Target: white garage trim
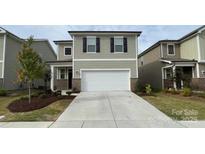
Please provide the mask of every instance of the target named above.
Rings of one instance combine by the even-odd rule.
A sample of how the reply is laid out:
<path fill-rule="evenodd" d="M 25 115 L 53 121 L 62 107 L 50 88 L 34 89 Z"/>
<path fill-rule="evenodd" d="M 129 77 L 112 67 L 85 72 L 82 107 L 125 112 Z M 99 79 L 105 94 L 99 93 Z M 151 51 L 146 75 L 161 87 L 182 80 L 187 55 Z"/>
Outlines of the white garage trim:
<path fill-rule="evenodd" d="M 115 58 L 117 59 L 75 59 L 72 61 L 137 61 L 137 59 L 135 58 L 119 59 Z"/>
<path fill-rule="evenodd" d="M 83 72 L 96 72 L 94 71 L 98 72 L 105 71 L 106 74 L 106 70 L 107 71 L 111 73 L 114 73 L 111 71 L 126 71 L 127 73 L 126 72 L 128 81 L 127 85 L 126 82 L 124 82 L 127 88 L 124 88 L 124 90 L 127 89 L 127 90 L 131 90 L 131 81 L 130 83 L 131 76 L 131 72 L 130 68 L 119 68 L 115 69 L 80 69 L 81 86 L 81 90 L 83 91 L 87 91 L 84 89 L 86 88 L 82 86 L 84 85 L 83 82 L 84 84 L 83 80 L 84 81 L 82 76 L 83 74 Z M 110 89 L 113 90 L 115 89 L 113 88 L 114 89 L 110 88 L 109 90 L 109 86 L 108 88 L 108 92 Z M 104 91 L 104 89 L 102 88 L 103 90 L 101 91 Z M 87 90 L 90 88 L 86 87 L 88 88 Z M 119 86 L 117 89 L 119 88 L 120 90 Z M 96 90 L 99 91 L 99 90 L 100 89 Z M 93 91 L 95 91 L 94 89 Z"/>
<path fill-rule="evenodd" d="M 113 71 L 111 70 L 116 71 L 121 71 L 119 70 L 125 71 L 129 71 L 129 78 L 131 78 L 131 69 L 129 68 L 119 68 L 115 69 L 80 69 L 80 80 L 82 76 L 81 77 L 82 71 L 107 71 L 105 70 L 109 71 Z"/>

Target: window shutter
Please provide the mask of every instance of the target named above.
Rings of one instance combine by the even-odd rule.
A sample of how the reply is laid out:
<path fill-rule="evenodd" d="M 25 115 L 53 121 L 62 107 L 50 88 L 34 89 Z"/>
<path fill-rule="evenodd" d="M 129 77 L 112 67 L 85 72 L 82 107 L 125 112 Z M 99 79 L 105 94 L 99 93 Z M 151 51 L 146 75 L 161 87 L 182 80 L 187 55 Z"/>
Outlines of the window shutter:
<path fill-rule="evenodd" d="M 127 46 L 127 38 L 123 38 L 124 51 L 125 53 L 128 52 L 127 49 L 128 51 Z"/>
<path fill-rule="evenodd" d="M 96 52 L 99 53 L 100 51 L 100 38 L 96 38 Z"/>
<path fill-rule="evenodd" d="M 110 38 L 110 52 L 113 53 L 114 51 L 114 38 Z"/>
<path fill-rule="evenodd" d="M 87 38 L 85 36 L 83 39 L 83 52 L 87 52 Z"/>

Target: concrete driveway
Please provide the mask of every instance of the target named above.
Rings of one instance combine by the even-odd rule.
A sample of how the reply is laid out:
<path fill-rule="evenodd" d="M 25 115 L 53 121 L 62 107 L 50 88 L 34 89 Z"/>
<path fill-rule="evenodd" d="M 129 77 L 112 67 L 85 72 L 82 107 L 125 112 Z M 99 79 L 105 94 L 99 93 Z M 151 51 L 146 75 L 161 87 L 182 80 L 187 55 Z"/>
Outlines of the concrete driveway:
<path fill-rule="evenodd" d="M 140 127 L 144 128 L 155 127 L 159 128 L 160 127 L 170 128 L 177 127 L 183 127 L 183 125 L 175 121 L 174 121 L 144 100 L 140 97 L 131 92 L 81 92 L 73 101 L 70 105 L 58 119 L 50 126 L 54 128 L 59 127 L 88 128 L 136 128 Z"/>

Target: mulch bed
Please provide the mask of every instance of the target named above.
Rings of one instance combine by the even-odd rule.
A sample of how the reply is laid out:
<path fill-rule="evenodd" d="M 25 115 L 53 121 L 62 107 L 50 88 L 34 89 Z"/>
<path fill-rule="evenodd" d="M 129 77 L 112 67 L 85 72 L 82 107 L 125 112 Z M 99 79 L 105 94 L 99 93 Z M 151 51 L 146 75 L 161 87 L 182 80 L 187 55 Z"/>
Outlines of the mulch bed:
<path fill-rule="evenodd" d="M 49 96 L 45 98 L 33 97 L 32 96 L 31 103 L 29 103 L 27 99 L 21 100 L 16 100 L 9 104 L 7 108 L 8 108 L 10 112 L 27 112 L 43 108 L 57 101 L 57 100 L 66 99 L 74 99 L 75 96 Z"/>

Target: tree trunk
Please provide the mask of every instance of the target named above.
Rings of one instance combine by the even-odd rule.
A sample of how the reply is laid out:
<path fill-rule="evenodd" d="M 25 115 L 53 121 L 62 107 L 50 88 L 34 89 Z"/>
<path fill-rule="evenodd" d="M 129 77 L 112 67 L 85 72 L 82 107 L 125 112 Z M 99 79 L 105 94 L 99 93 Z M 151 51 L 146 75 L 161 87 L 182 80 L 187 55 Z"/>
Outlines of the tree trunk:
<path fill-rule="evenodd" d="M 29 103 L 31 103 L 31 82 L 29 80 L 28 84 L 29 92 Z"/>

